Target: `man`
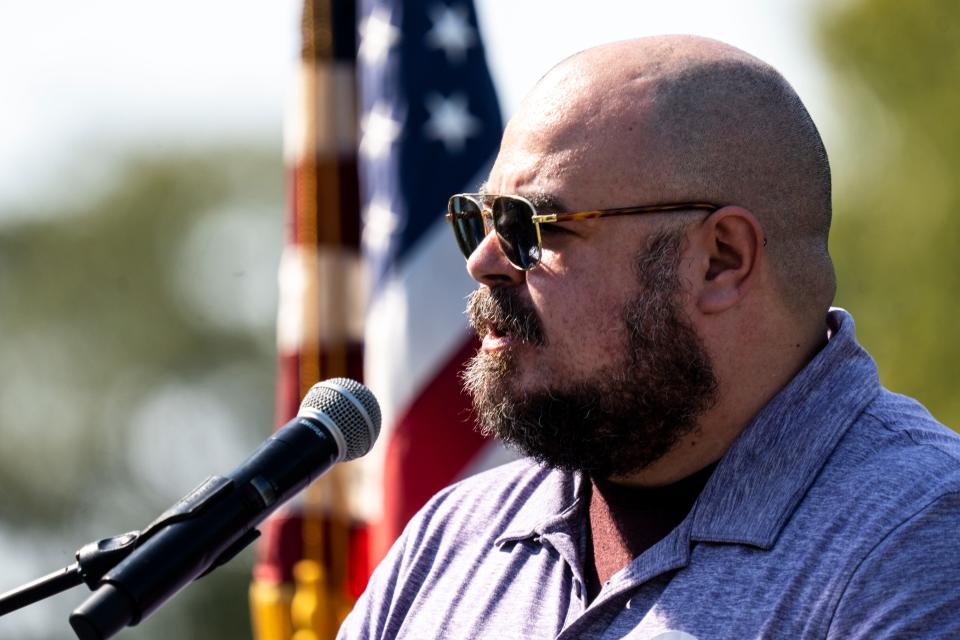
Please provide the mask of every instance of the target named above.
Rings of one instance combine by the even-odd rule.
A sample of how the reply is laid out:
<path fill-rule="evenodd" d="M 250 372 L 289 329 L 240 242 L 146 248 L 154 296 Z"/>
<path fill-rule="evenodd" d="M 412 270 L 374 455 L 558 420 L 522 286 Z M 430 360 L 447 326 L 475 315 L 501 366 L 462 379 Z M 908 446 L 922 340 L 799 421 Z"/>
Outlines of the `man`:
<path fill-rule="evenodd" d="M 795 92 L 773 68 L 739 50 L 710 39 L 670 36 L 615 43 L 577 54 L 547 73 L 511 120 L 483 193 L 451 197 L 449 216 L 471 275 L 480 283 L 467 312 L 483 343 L 464 376 L 483 426 L 530 458 L 474 477 L 440 492 L 408 525 L 340 632 L 342 638 L 960 638 L 960 439 L 913 401 L 880 388 L 874 363 L 855 341 L 853 318 L 830 306 L 836 285 L 827 246 L 831 210 L 829 165 L 818 132 Z"/>

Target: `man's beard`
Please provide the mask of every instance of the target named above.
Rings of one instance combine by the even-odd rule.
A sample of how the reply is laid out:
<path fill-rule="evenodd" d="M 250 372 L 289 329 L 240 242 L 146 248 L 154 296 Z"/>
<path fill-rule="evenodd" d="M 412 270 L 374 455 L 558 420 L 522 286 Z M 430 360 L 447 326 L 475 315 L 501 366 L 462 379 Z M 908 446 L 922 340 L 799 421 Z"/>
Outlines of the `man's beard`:
<path fill-rule="evenodd" d="M 518 368 L 514 351 L 478 352 L 461 375 L 466 389 L 471 395 L 482 433 L 493 435 L 528 456 L 555 468 L 581 471 L 604 479 L 641 471 L 662 457 L 684 436 L 694 431 L 697 418 L 716 402 L 717 378 L 700 339 L 680 309 L 679 257 L 682 233 L 674 231 L 656 235 L 638 261 L 641 293 L 622 310 L 630 341 L 624 358 L 583 379 L 561 382 L 547 388 L 519 391 L 513 384 Z M 470 297 L 467 314 L 474 329 L 482 335 L 492 327 L 499 334 L 523 340 L 536 348 L 548 346 L 542 325 L 534 309 L 508 287 L 479 288 Z"/>

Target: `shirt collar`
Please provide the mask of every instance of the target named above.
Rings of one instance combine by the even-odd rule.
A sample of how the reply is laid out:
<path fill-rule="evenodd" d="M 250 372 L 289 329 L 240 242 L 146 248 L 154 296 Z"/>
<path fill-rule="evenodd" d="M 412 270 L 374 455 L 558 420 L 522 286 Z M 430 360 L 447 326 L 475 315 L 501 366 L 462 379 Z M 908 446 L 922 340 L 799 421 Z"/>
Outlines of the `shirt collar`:
<path fill-rule="evenodd" d="M 695 506 L 690 540 L 751 544 L 763 548 L 771 548 L 783 527 L 848 428 L 880 390 L 876 364 L 855 339 L 853 318 L 845 310 L 833 308 L 827 316 L 828 342 L 803 370 L 765 406 L 737 438 L 722 459 Z"/>
<path fill-rule="evenodd" d="M 535 466 L 528 472 L 538 476 L 528 479 L 537 485 L 532 493 L 525 499 L 507 530 L 495 540 L 495 545 L 499 547 L 506 543 L 529 539 L 537 540 L 541 537 L 555 533 L 568 534 L 575 533 L 581 520 L 584 506 L 587 502 L 585 489 L 587 485 L 581 474 L 572 472 L 551 470 L 542 466 Z"/>

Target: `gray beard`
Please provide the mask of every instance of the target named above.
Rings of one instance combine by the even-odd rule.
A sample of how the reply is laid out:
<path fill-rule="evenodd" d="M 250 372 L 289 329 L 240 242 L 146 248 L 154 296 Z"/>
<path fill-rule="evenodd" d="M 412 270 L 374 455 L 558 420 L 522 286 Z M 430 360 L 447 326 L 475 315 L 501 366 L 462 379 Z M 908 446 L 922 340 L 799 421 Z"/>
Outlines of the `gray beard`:
<path fill-rule="evenodd" d="M 681 438 L 695 430 L 697 418 L 717 401 L 717 381 L 712 365 L 699 337 L 679 307 L 679 261 L 682 232 L 658 233 L 637 262 L 642 293 L 624 307 L 623 316 L 630 340 L 623 359 L 584 379 L 560 383 L 551 388 L 525 392 L 515 389 L 512 383 L 517 367 L 514 352 L 478 352 L 461 375 L 466 389 L 471 395 L 481 432 L 494 436 L 524 454 L 554 468 L 581 471 L 603 479 L 627 475 L 644 469 L 664 456 Z M 490 325 L 535 345 L 546 346 L 542 325 L 533 308 L 522 302 L 513 290 L 480 288 L 471 296 L 467 314 L 478 333 Z"/>

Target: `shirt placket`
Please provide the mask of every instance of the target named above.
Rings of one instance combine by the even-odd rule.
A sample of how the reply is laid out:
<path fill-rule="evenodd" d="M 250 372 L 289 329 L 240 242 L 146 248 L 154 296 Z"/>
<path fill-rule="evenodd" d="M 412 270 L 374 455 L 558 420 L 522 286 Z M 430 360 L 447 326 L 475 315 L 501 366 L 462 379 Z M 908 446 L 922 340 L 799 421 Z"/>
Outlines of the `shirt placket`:
<path fill-rule="evenodd" d="M 661 592 L 667 582 L 659 583 L 656 578 L 686 566 L 690 559 L 690 522 L 688 518 L 663 539 L 636 558 L 622 570 L 616 573 L 602 585 L 601 591 L 592 603 L 558 635 L 556 640 L 571 640 L 575 638 L 600 638 L 626 607 L 634 608 L 637 623 L 643 618 L 650 606 L 636 606 L 632 601 L 652 603 L 657 597 L 639 593 L 647 586 L 657 583 L 656 590 Z"/>

